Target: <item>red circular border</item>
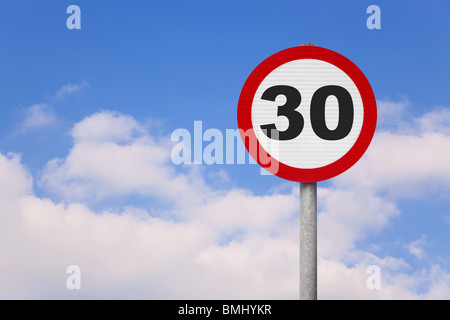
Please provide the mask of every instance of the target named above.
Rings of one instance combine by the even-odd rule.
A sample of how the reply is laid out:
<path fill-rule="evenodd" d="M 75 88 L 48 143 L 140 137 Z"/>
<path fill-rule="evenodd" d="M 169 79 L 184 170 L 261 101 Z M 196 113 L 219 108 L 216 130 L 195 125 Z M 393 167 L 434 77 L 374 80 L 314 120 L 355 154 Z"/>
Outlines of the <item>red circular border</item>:
<path fill-rule="evenodd" d="M 316 182 L 332 178 L 344 172 L 356 163 L 366 151 L 371 141 L 375 131 L 377 119 L 377 110 L 375 96 L 368 80 L 359 68 L 347 58 L 331 50 L 315 46 L 299 46 L 280 51 L 269 57 L 256 67 L 245 82 L 239 98 L 237 116 L 241 136 L 245 146 L 251 155 L 260 165 L 273 174 L 288 180 L 300 182 Z M 276 68 L 288 62 L 300 59 L 313 59 L 325 61 L 337 67 L 346 73 L 356 85 L 362 98 L 364 115 L 361 131 L 355 143 L 349 151 L 339 159 L 334 162 L 322 167 L 310 169 L 302 169 L 287 165 L 270 156 L 260 144 L 254 133 L 251 115 L 252 105 L 256 91 L 263 80 Z M 270 159 L 264 164 L 260 162 L 257 151 L 262 149 Z M 251 140 L 257 141 L 257 148 L 250 148 L 245 139 L 245 134 Z M 278 165 L 268 167 L 269 164 L 277 163 Z"/>

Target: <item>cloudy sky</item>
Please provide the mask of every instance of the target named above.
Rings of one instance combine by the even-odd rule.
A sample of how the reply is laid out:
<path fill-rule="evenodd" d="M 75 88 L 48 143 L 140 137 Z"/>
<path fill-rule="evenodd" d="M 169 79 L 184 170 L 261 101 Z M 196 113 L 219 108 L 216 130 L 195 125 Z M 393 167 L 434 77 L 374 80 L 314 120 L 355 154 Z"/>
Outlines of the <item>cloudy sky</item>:
<path fill-rule="evenodd" d="M 0 298 L 185 299 L 298 299 L 299 263 L 299 184 L 262 174 L 256 164 L 201 164 L 177 165 L 172 162 L 172 132 L 181 128 L 194 133 L 194 121 L 202 121 L 203 131 L 212 128 L 222 131 L 237 128 L 236 113 L 240 91 L 249 74 L 262 60 L 281 50 L 308 42 L 339 52 L 357 64 L 371 83 L 378 103 L 378 127 L 371 145 L 361 160 L 341 176 L 318 184 L 318 299 L 450 299 L 450 94 L 449 85 L 450 27 L 448 23 L 449 1 L 376 1 L 381 10 L 381 30 L 368 30 L 366 7 L 375 3 L 364 1 L 233 1 L 25 1 L 0 1 L 0 236 Z M 81 9 L 81 30 L 68 30 L 66 7 L 76 3 Z M 81 270 L 81 290 L 68 290 L 66 268 L 76 264 Z M 367 268 L 372 265 L 380 267 L 381 289 L 367 288 Z"/>

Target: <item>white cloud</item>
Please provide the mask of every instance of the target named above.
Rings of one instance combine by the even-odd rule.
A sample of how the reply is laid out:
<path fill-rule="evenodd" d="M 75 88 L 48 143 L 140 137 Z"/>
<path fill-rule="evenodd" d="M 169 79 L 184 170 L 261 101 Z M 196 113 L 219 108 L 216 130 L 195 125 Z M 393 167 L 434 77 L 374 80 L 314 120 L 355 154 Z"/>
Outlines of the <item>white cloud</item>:
<path fill-rule="evenodd" d="M 378 120 L 377 126 L 384 128 L 391 128 L 393 127 L 398 128 L 403 126 L 404 124 L 403 122 L 407 120 L 408 113 L 409 101 L 405 100 L 398 102 L 393 101 L 386 99 L 382 100 L 377 100 L 377 112 Z"/>
<path fill-rule="evenodd" d="M 56 119 L 54 112 L 50 106 L 41 102 L 40 104 L 35 104 L 29 107 L 25 111 L 25 117 L 22 123 L 21 127 L 22 131 L 27 131 L 31 129 L 42 127 L 55 123 Z"/>
<path fill-rule="evenodd" d="M 32 182 L 33 180 L 31 176 L 23 166 L 21 163 L 21 159 L 19 155 L 13 153 L 9 153 L 5 156 L 0 153 L 0 193 L 5 199 L 9 199 L 13 201 L 18 197 L 21 197 L 32 194 Z"/>
<path fill-rule="evenodd" d="M 338 260 L 332 259 L 321 259 L 318 264 L 318 273 L 321 277 L 318 277 L 318 294 L 320 299 L 417 299 L 418 295 L 414 293 L 414 288 L 409 288 L 406 286 L 407 282 L 413 280 L 413 277 L 397 274 L 393 278 L 386 270 L 386 262 L 381 269 L 381 289 L 369 289 L 366 284 L 367 278 L 371 275 L 367 273 L 367 264 L 360 263 L 350 267 Z"/>
<path fill-rule="evenodd" d="M 414 255 L 417 259 L 422 259 L 426 256 L 426 252 L 424 251 L 424 247 L 426 244 L 426 237 L 427 236 L 423 235 L 417 240 L 413 241 L 410 243 L 406 245 L 406 247 L 410 254 Z"/>
<path fill-rule="evenodd" d="M 240 189 L 216 191 L 204 184 L 201 174 L 191 169 L 178 174 L 170 166 L 170 150 L 163 143 L 159 144 L 130 117 L 105 111 L 91 116 L 77 124 L 72 131 L 75 143 L 67 158 L 50 162 L 44 175 L 46 183 L 59 190 L 64 202 L 56 203 L 52 200 L 39 198 L 29 192 L 20 193 L 8 215 L 1 214 L 9 219 L 2 226 L 10 225 L 8 233 L 3 233 L 2 250 L 3 256 L 9 263 L 0 266 L 0 296 L 10 298 L 59 297 L 146 298 L 295 298 L 298 293 L 297 281 L 293 281 L 298 275 L 297 199 L 295 194 L 277 194 L 256 197 L 248 191 Z M 77 194 L 83 201 L 91 193 L 108 197 L 118 194 L 138 192 L 149 195 L 169 198 L 176 211 L 178 203 L 184 203 L 183 196 L 197 198 L 198 202 L 191 200 L 177 220 L 156 217 L 142 209 L 128 208 L 118 212 L 94 212 L 85 205 L 65 200 L 72 197 L 71 192 Z M 82 273 L 82 291 L 78 294 L 67 290 L 65 286 L 65 268 L 72 264 L 80 265 Z M 16 175 L 23 177 L 23 190 L 30 190 L 32 181 L 25 179 L 28 175 L 16 158 L 12 157 L 7 163 L 21 169 Z M 120 133 L 108 129 L 120 127 Z M 7 201 L 0 196 L 0 203 Z"/>
<path fill-rule="evenodd" d="M 65 158 L 50 160 L 43 173 L 43 187 L 58 196 L 61 202 L 33 195 L 31 177 L 16 155 L 0 156 L 0 208 L 0 249 L 5 263 L 0 264 L 0 298 L 125 298 L 256 299 L 261 298 L 296 299 L 298 294 L 298 185 L 288 191 L 256 196 L 247 190 L 233 188 L 228 190 L 216 189 L 205 182 L 202 171 L 195 166 L 177 170 L 170 164 L 170 143 L 168 139 L 157 139 L 133 118 L 119 113 L 104 111 L 90 116 L 75 125 L 71 133 L 75 143 Z M 389 256 L 378 256 L 369 250 L 364 251 L 356 245 L 368 236 L 380 231 L 401 213 L 396 202 L 399 197 L 416 197 L 414 192 L 425 181 L 433 181 L 434 187 L 429 192 L 449 185 L 446 176 L 448 168 L 440 160 L 421 158 L 417 166 L 405 165 L 395 157 L 412 158 L 409 154 L 419 146 L 436 156 L 439 148 L 444 155 L 448 137 L 443 133 L 432 133 L 422 128 L 418 135 L 379 132 L 367 155 L 353 168 L 343 176 L 332 180 L 328 188 L 319 187 L 319 299 L 381 299 L 450 298 L 450 274 L 436 263 L 427 269 L 415 270 L 402 258 Z M 132 194 L 139 194 L 166 202 L 169 214 L 153 212 L 158 206 L 152 209 L 129 207 L 113 210 L 94 211 L 86 203 Z M 67 265 L 78 264 L 82 271 L 82 291 L 68 291 L 65 286 Z M 380 265 L 382 289 L 370 291 L 365 284 L 368 276 L 365 268 L 372 264 Z M 412 254 L 423 257 L 423 242 L 407 244 Z M 384 159 L 386 152 L 394 159 L 390 162 Z M 441 139 L 430 139 L 429 134 L 436 135 Z M 407 192 L 394 192 L 399 186 Z"/>
<path fill-rule="evenodd" d="M 202 176 L 194 169 L 188 174 L 177 174 L 175 169 L 170 164 L 170 144 L 157 143 L 133 118 L 116 113 L 105 111 L 90 116 L 74 126 L 72 133 L 75 143 L 68 156 L 63 159 L 55 159 L 49 162 L 44 172 L 42 181 L 49 190 L 65 199 L 80 200 L 97 200 L 119 195 L 136 193 L 149 196 L 154 196 L 163 200 L 186 205 L 200 201 L 212 190 L 205 186 Z"/>
<path fill-rule="evenodd" d="M 117 112 L 103 111 L 92 115 L 86 118 L 82 121 L 74 125 L 74 126 L 71 132 L 75 142 L 89 142 L 96 143 L 109 142 L 126 143 L 131 141 L 134 137 L 145 134 L 145 129 L 134 119 L 130 116 L 123 115 Z"/>
<path fill-rule="evenodd" d="M 61 99 L 73 93 L 81 90 L 86 87 L 89 87 L 89 83 L 85 81 L 82 82 L 78 84 L 68 84 L 63 86 L 58 90 L 54 96 L 54 99 Z"/>
<path fill-rule="evenodd" d="M 439 109 L 414 120 L 408 124 L 409 129 L 391 132 L 382 131 L 377 133 L 365 156 L 352 168 L 342 175 L 332 180 L 329 188 L 319 189 L 319 253 L 322 265 L 321 271 L 324 297 L 335 297 L 371 299 L 409 299 L 413 298 L 436 299 L 446 299 L 450 296 L 449 283 L 449 273 L 437 265 L 414 271 L 409 264 L 404 261 L 390 257 L 378 257 L 368 252 L 361 252 L 356 245 L 359 241 L 381 230 L 401 213 L 397 206 L 397 201 L 401 199 L 419 199 L 427 196 L 446 195 L 450 188 L 450 134 L 445 129 L 447 125 L 446 116 L 450 109 Z M 364 273 L 365 267 L 371 264 L 379 265 L 382 271 L 382 290 L 368 290 L 362 283 L 362 278 L 368 278 Z M 405 245 L 409 252 L 417 258 L 422 260 L 425 256 L 426 235 L 418 240 Z M 438 119 L 435 126 L 431 125 L 432 119 Z M 435 272 L 436 267 L 441 272 Z"/>
<path fill-rule="evenodd" d="M 10 203 L 9 207 L 1 212 L 2 222 L 0 226 L 0 249 L 5 263 L 0 264 L 0 298 L 67 298 L 80 297 L 103 298 L 193 298 L 288 298 L 296 295 L 296 286 L 292 279 L 296 277 L 297 245 L 296 226 L 290 227 L 276 220 L 286 221 L 290 219 L 292 204 L 280 209 L 280 201 L 289 200 L 289 196 L 277 195 L 256 198 L 247 192 L 237 192 L 212 199 L 199 210 L 199 214 L 181 222 L 151 216 L 144 211 L 130 208 L 120 212 L 93 212 L 84 205 L 59 203 L 30 194 L 31 182 L 28 175 L 14 157 L 4 158 L 0 159 L 0 168 L 8 169 L 8 176 L 15 181 L 21 181 L 15 199 L 0 194 L 0 204 Z M 69 291 L 65 286 L 66 267 L 73 264 L 79 265 L 82 273 L 82 290 L 78 292 Z M 240 241 L 223 242 L 225 235 L 241 228 L 246 231 Z M 253 211 L 249 217 L 242 217 L 247 210 L 261 209 L 260 215 Z M 219 219 L 227 219 L 223 226 L 219 223 Z M 255 220 L 263 218 L 258 224 L 254 225 Z M 244 204 L 242 208 L 237 204 L 237 200 Z"/>
<path fill-rule="evenodd" d="M 413 133 L 407 134 L 401 133 L 377 132 L 366 154 L 352 169 L 335 179 L 336 186 L 345 187 L 356 185 L 360 188 L 367 188 L 376 192 L 387 191 L 393 197 L 406 196 L 423 197 L 430 193 L 449 191 L 450 185 L 450 135 L 443 129 L 437 130 L 440 126 L 444 126 L 446 119 L 440 115 L 450 113 L 450 109 L 443 109 L 439 111 L 429 113 L 413 122 L 420 125 L 412 127 Z M 430 119 L 439 118 L 443 118 L 435 127 L 428 125 Z"/>
<path fill-rule="evenodd" d="M 443 107 L 428 113 L 421 117 L 415 120 L 416 124 L 420 129 L 421 132 L 436 133 L 450 135 L 450 108 L 445 108 Z"/>
<path fill-rule="evenodd" d="M 25 132 L 31 129 L 40 128 L 56 123 L 57 119 L 54 109 L 52 105 L 47 103 L 36 103 L 25 109 L 24 114 L 24 119 L 20 126 L 20 131 Z M 74 85 L 70 84 L 61 87 L 56 93 L 53 97 L 53 100 L 58 100 L 69 95 L 73 93 L 81 90 L 85 87 L 90 85 L 84 81 L 79 84 Z"/>
<path fill-rule="evenodd" d="M 361 240 L 385 227 L 389 220 L 399 215 L 399 211 L 394 202 L 389 202 L 377 195 L 369 191 L 355 187 L 344 189 L 340 188 L 318 189 L 318 195 L 320 199 L 319 208 L 320 215 L 318 217 L 318 240 L 319 252 L 322 257 L 328 258 L 349 259 L 348 255 L 354 248 L 356 241 Z"/>

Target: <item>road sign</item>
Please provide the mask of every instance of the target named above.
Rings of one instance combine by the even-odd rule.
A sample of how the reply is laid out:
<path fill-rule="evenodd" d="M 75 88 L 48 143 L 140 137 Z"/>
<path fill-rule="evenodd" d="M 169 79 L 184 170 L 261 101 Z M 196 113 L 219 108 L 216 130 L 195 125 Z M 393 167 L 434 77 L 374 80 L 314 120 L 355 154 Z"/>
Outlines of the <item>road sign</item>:
<path fill-rule="evenodd" d="M 251 155 L 259 164 L 273 174 L 285 179 L 301 182 L 317 182 L 337 176 L 351 167 L 359 160 L 369 146 L 375 131 L 377 116 L 375 97 L 369 82 L 360 69 L 347 58 L 333 51 L 315 46 L 300 46 L 283 50 L 271 56 L 258 65 L 250 75 L 244 85 L 238 102 L 238 124 L 244 144 Z"/>

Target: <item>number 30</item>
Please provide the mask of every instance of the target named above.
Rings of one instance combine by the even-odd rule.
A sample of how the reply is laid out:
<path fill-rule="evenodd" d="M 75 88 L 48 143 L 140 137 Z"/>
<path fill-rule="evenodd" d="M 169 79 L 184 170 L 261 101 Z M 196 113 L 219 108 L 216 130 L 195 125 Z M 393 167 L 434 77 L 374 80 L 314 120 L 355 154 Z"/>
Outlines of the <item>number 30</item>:
<path fill-rule="evenodd" d="M 350 132 L 353 125 L 354 115 L 354 108 L 352 98 L 349 92 L 343 87 L 332 85 L 319 88 L 313 95 L 311 101 L 310 117 L 312 128 L 316 135 L 322 139 L 327 140 L 339 140 L 345 138 Z M 289 122 L 287 129 L 283 131 L 279 131 L 274 123 L 260 126 L 263 131 L 269 138 L 277 140 L 290 140 L 296 138 L 302 131 L 304 127 L 304 117 L 296 110 L 299 106 L 301 102 L 301 94 L 296 88 L 284 85 L 279 85 L 268 88 L 261 96 L 262 100 L 274 101 L 278 95 L 284 95 L 286 98 L 286 102 L 283 106 L 278 106 L 277 116 L 285 116 Z M 332 131 L 327 127 L 325 117 L 325 111 L 326 101 L 329 96 L 334 96 L 337 98 L 339 107 L 339 118 L 337 127 Z M 272 138 L 272 132 L 276 134 Z"/>

